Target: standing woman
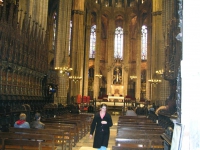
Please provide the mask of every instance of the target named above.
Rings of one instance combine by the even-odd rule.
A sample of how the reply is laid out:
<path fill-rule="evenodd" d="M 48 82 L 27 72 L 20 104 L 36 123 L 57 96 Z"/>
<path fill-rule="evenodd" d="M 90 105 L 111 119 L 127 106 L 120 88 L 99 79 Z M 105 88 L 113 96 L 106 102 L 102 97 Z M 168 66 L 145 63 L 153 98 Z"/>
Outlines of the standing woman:
<path fill-rule="evenodd" d="M 91 125 L 90 136 L 91 139 L 93 137 L 94 129 L 95 131 L 94 141 L 93 144 L 93 148 L 98 148 L 98 150 L 106 150 L 106 147 L 107 149 L 110 133 L 110 128 L 113 124 L 112 120 L 111 115 L 106 112 L 107 106 L 107 105 L 103 103 L 100 107 L 100 111 L 97 113 L 95 115 Z"/>

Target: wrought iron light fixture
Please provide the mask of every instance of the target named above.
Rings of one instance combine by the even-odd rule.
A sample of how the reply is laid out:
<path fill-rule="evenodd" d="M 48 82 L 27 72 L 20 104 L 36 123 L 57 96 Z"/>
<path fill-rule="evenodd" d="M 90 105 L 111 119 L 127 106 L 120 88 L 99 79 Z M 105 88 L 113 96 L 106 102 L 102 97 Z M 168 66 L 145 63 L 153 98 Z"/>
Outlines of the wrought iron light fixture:
<path fill-rule="evenodd" d="M 60 70 L 58 71 L 62 74 L 68 73 L 74 69 L 67 67 L 56 67 L 55 70 Z"/>
<path fill-rule="evenodd" d="M 77 82 L 81 80 L 83 78 L 80 76 L 78 76 L 77 66 L 77 61 L 74 62 L 76 62 L 75 64 L 75 68 L 74 72 L 70 77 L 69 75 L 69 79 L 70 79 L 74 82 L 76 83 Z M 77 51 L 75 56 L 77 57 Z M 77 58 L 75 59 L 77 60 Z"/>
<path fill-rule="evenodd" d="M 163 82 L 161 80 L 157 79 L 149 79 L 151 80 L 147 80 L 152 84 L 157 84 Z"/>
<path fill-rule="evenodd" d="M 164 73 L 163 69 L 159 70 L 156 70 L 156 74 L 163 75 Z"/>
<path fill-rule="evenodd" d="M 151 84 L 157 84 L 162 82 L 163 81 L 159 79 L 156 73 L 152 76 L 154 77 L 148 80 Z"/>
<path fill-rule="evenodd" d="M 102 75 L 100 74 L 98 74 L 94 76 L 97 76 L 95 77 L 102 78 Z"/>
<path fill-rule="evenodd" d="M 77 82 L 81 80 L 82 78 L 82 77 L 74 75 L 73 76 L 69 76 L 69 80 L 70 79 L 74 82 L 76 83 Z"/>
<path fill-rule="evenodd" d="M 137 78 L 137 76 L 133 75 L 131 75 L 130 78 L 132 80 Z"/>
<path fill-rule="evenodd" d="M 67 63 L 65 53 L 64 51 L 64 57 L 63 58 L 62 65 L 61 66 L 63 67 L 55 67 L 55 70 L 58 70 L 61 74 L 66 75 L 64 74 L 68 73 L 73 70 L 72 68 L 68 67 L 67 68 Z"/>

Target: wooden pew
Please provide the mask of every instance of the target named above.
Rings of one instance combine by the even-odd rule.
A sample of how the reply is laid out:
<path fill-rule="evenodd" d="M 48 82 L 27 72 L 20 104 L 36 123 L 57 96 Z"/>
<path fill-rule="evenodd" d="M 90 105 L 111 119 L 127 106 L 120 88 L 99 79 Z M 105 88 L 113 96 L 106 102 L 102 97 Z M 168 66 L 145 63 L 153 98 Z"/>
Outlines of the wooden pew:
<path fill-rule="evenodd" d="M 160 134 L 136 134 L 132 133 L 134 134 L 122 133 L 118 133 L 116 137 L 116 138 L 120 138 L 123 139 L 121 138 L 132 139 L 159 139 L 160 140 L 161 139 Z"/>
<path fill-rule="evenodd" d="M 48 119 L 42 120 L 43 123 L 58 123 L 71 124 L 75 124 L 77 127 L 79 131 L 79 139 L 83 138 L 87 133 L 87 131 L 86 133 L 87 129 L 86 125 L 85 120 L 80 119 L 76 119 L 62 118 L 50 118 Z"/>
<path fill-rule="evenodd" d="M 79 137 L 79 129 L 77 124 L 72 124 L 62 123 L 49 121 L 45 121 L 42 123 L 45 123 L 45 128 L 51 129 L 52 128 L 60 129 L 65 130 L 65 126 L 66 128 L 70 127 L 71 135 L 72 136 L 71 139 L 73 142 L 73 146 L 75 146 L 77 142 L 78 142 L 80 138 Z"/>
<path fill-rule="evenodd" d="M 149 149 L 147 150 L 153 149 L 151 150 L 155 149 L 160 150 L 158 149 L 163 149 L 164 147 L 163 141 L 160 136 L 164 131 L 164 129 L 157 124 L 153 122 L 149 119 L 144 116 L 143 117 L 133 116 L 120 116 L 119 119 L 117 129 L 116 143 L 114 147 L 113 145 L 113 149 L 118 150 L 124 150 L 140 149 Z"/>
<path fill-rule="evenodd" d="M 71 139 L 71 130 L 69 126 L 66 130 L 56 129 L 58 128 L 50 129 L 34 129 L 20 128 L 16 128 L 10 127 L 9 130 L 9 132 L 16 133 L 21 133 L 25 134 L 23 133 L 32 134 L 42 134 L 53 135 L 54 137 L 54 141 L 56 146 L 60 146 L 62 150 L 66 150 L 66 149 L 68 145 L 68 149 L 71 150 L 72 148 L 72 139 L 71 141 L 68 139 Z"/>
<path fill-rule="evenodd" d="M 119 146 L 112 146 L 112 150 L 163 150 L 163 148 L 156 148 L 158 147 L 150 148 L 141 147 L 137 148 L 133 147 Z"/>
<path fill-rule="evenodd" d="M 55 118 L 45 119 L 46 120 L 50 120 L 63 121 L 67 121 L 65 122 L 70 121 L 74 121 L 78 122 L 80 128 L 81 134 L 81 138 L 86 135 L 89 130 L 88 127 L 89 129 L 89 124 L 87 120 L 88 120 L 88 116 L 76 114 L 77 115 L 67 115 L 65 118 L 64 116 L 60 116 Z"/>
<path fill-rule="evenodd" d="M 70 132 L 71 132 L 69 137 L 68 138 L 69 144 L 73 143 L 73 146 L 75 146 L 78 141 L 78 137 L 79 137 L 78 133 L 78 129 L 77 129 L 76 125 L 72 124 L 68 124 L 54 123 L 45 123 L 45 129 L 58 129 L 66 131 L 64 132 L 69 132 L 68 130 L 70 127 Z"/>
<path fill-rule="evenodd" d="M 158 127 L 163 128 L 161 127 L 156 124 L 153 124 L 149 123 L 151 124 L 147 123 L 145 124 L 144 122 L 143 124 L 137 123 L 133 123 L 129 122 L 131 123 L 124 122 L 122 123 L 118 123 L 118 126 L 125 126 L 130 127 L 128 126 L 132 127 L 130 126 L 141 127 L 149 127 L 147 126 L 152 127 Z"/>
<path fill-rule="evenodd" d="M 158 148 L 162 149 L 164 148 L 163 144 L 163 140 L 159 139 L 141 139 L 143 138 L 139 139 L 128 139 L 124 137 L 125 138 L 116 138 L 116 142 L 115 146 L 129 147 L 134 148 L 139 148 L 143 147 L 144 148 Z"/>
<path fill-rule="evenodd" d="M 117 126 L 117 130 L 127 130 L 131 131 L 140 130 L 152 130 L 150 131 L 155 130 L 163 130 L 164 132 L 164 129 L 160 127 L 155 127 L 149 126 L 145 127 L 145 126 L 140 127 L 138 126 L 139 127 L 135 126 L 137 127 L 133 126 Z"/>
<path fill-rule="evenodd" d="M 10 147 L 11 145 L 12 149 L 32 149 L 36 149 L 41 150 L 45 148 L 45 150 L 54 150 L 56 149 L 54 140 L 54 136 L 53 135 L 41 134 L 24 134 L 18 133 L 4 132 L 0 132 L 1 145 L 1 149 L 4 150 Z"/>
<path fill-rule="evenodd" d="M 163 130 L 136 130 L 132 132 L 129 131 L 131 130 L 117 130 L 117 135 L 122 133 L 125 134 L 129 135 L 129 134 L 133 135 L 131 134 L 160 134 L 160 135 L 165 131 Z"/>

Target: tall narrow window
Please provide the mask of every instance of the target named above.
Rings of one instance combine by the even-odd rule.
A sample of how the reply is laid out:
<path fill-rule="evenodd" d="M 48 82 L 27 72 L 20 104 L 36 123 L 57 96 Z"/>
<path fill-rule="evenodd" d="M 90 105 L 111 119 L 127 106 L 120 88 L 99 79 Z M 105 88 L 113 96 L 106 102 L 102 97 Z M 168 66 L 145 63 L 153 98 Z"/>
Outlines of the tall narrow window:
<path fill-rule="evenodd" d="M 91 28 L 90 41 L 90 51 L 89 58 L 95 58 L 95 54 L 96 44 L 96 25 L 93 25 Z"/>
<path fill-rule="evenodd" d="M 142 31 L 141 40 L 141 59 L 143 60 L 147 60 L 147 28 L 144 24 L 142 27 L 141 33 Z"/>
<path fill-rule="evenodd" d="M 121 27 L 117 27 L 115 30 L 115 39 L 114 43 L 115 41 L 114 53 L 114 57 L 117 58 L 123 58 L 123 29 Z"/>
<path fill-rule="evenodd" d="M 72 30 L 72 21 L 70 21 L 70 27 L 69 40 L 69 50 L 68 55 L 70 55 L 71 42 Z"/>
<path fill-rule="evenodd" d="M 53 31 L 52 44 L 52 50 L 55 51 L 55 45 L 56 35 L 57 21 L 57 13 L 55 12 L 53 16 Z"/>

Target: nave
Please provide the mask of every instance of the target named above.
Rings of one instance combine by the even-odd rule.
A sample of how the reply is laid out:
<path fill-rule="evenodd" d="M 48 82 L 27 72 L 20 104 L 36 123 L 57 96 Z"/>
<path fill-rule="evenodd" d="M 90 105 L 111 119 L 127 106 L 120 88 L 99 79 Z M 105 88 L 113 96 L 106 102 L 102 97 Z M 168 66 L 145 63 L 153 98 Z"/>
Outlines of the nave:
<path fill-rule="evenodd" d="M 42 121 L 45 125 L 45 129 L 33 129 L 17 128 L 9 127 L 9 131 L 0 132 L 0 138 L 2 145 L 0 146 L 5 147 L 5 150 L 17 149 L 21 148 L 25 150 L 40 149 L 51 150 L 49 149 L 62 150 L 93 150 L 93 139 L 89 138 L 90 125 L 94 114 L 85 112 L 78 114 L 66 113 L 52 117 L 46 118 L 42 118 L 41 122 Z M 144 115 L 132 116 L 128 116 L 120 114 L 116 114 L 112 115 L 113 125 L 110 129 L 110 137 L 109 144 L 107 150 L 138 150 L 136 149 L 145 150 L 162 150 L 165 148 L 165 150 L 171 148 L 164 145 L 165 141 L 161 139 L 161 135 L 165 132 L 165 128 L 162 123 L 160 119 L 158 125 L 154 119 L 159 119 L 151 113 L 148 116 Z M 27 134 L 18 134 L 23 132 Z M 33 138 L 35 140 L 29 140 Z M 27 142 L 29 143 L 27 146 Z"/>
<path fill-rule="evenodd" d="M 109 144 L 107 150 L 164 150 L 164 141 L 165 140 L 161 139 L 161 135 L 165 132 L 164 128 L 155 123 L 150 119 L 147 118 L 147 116 L 140 115 L 138 116 L 130 116 L 112 115 L 113 122 L 113 126 L 110 129 L 110 135 Z M 89 139 L 89 134 L 88 134 L 83 138 L 81 139 L 73 149 L 76 150 L 94 150 L 93 146 L 92 148 L 93 143 L 93 139 Z M 166 147 L 165 145 L 165 149 L 169 149 Z"/>

